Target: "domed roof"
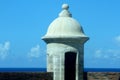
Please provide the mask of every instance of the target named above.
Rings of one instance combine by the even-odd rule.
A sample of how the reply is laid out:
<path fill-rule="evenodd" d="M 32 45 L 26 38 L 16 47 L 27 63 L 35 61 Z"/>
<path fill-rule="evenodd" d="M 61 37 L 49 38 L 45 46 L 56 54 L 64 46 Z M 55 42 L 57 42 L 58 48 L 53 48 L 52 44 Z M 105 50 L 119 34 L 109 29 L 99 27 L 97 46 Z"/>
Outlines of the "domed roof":
<path fill-rule="evenodd" d="M 81 26 L 78 21 L 77 21 L 73 18 L 72 17 L 72 16 L 68 10 L 69 7 L 68 4 L 63 4 L 62 6 L 62 10 L 63 9 L 59 15 L 59 17 L 54 20 L 49 26 L 48 30 L 46 34 L 43 38 L 43 39 L 48 38 L 74 38 L 83 37 L 87 37 L 84 33 Z"/>

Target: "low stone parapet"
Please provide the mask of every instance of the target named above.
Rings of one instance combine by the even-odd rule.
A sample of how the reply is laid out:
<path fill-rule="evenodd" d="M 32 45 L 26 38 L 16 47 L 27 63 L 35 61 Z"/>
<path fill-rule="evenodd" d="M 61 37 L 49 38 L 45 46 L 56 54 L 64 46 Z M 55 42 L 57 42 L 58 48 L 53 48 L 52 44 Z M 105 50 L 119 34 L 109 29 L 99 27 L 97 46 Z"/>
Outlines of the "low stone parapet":
<path fill-rule="evenodd" d="M 120 73 L 118 72 L 89 72 L 87 73 L 88 79 L 89 80 L 120 80 Z"/>
<path fill-rule="evenodd" d="M 0 72 L 0 80 L 53 80 L 53 73 L 47 72 Z"/>

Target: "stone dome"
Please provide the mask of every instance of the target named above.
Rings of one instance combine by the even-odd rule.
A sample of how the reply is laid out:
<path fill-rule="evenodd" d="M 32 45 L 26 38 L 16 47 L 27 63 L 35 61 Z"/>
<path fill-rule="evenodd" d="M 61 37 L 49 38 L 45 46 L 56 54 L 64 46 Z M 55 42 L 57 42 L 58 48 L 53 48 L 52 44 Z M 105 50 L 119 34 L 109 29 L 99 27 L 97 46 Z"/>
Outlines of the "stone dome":
<path fill-rule="evenodd" d="M 78 21 L 71 17 L 73 16 L 71 14 L 68 10 L 69 7 L 68 4 L 63 4 L 62 6 L 62 10 L 63 9 L 59 15 L 59 17 L 54 20 L 49 26 L 48 30 L 46 34 L 43 38 L 43 39 L 54 38 L 76 38 L 87 37 L 84 33 L 82 28 Z"/>

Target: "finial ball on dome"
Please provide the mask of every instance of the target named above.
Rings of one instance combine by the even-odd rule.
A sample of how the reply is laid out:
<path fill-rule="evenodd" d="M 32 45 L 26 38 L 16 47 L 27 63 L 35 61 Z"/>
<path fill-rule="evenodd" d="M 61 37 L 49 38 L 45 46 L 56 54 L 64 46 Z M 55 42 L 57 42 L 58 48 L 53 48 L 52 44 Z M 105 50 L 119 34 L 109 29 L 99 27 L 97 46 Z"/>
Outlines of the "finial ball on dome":
<path fill-rule="evenodd" d="M 68 10 L 69 6 L 68 4 L 63 4 L 62 7 L 62 9 L 64 9 Z"/>

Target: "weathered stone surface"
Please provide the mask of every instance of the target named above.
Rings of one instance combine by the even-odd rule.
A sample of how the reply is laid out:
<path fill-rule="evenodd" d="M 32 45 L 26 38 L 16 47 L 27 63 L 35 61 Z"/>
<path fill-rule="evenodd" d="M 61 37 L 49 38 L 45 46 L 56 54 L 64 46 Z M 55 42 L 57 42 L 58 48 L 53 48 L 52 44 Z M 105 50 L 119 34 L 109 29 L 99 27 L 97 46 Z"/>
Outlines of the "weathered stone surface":
<path fill-rule="evenodd" d="M 88 75 L 88 80 L 120 80 L 120 73 L 118 72 L 88 72 L 87 77 Z"/>
<path fill-rule="evenodd" d="M 50 73 L 46 72 L 0 72 L 0 80 L 53 80 L 53 73 L 52 73 L 48 72 Z"/>
<path fill-rule="evenodd" d="M 83 60 L 84 54 L 84 43 L 90 38 L 85 35 L 81 25 L 80 25 L 78 21 L 74 19 L 68 9 L 69 8 L 68 4 L 63 4 L 62 9 L 62 10 L 59 15 L 59 17 L 54 20 L 50 25 L 45 36 L 42 37 L 42 38 L 47 44 L 47 72 L 53 72 L 54 74 L 54 80 L 83 80 L 83 66 L 84 58 Z"/>
<path fill-rule="evenodd" d="M 48 72 L 50 73 L 46 72 L 0 72 L 0 80 L 53 80 L 53 73 L 52 73 Z M 89 73 L 85 72 L 84 73 L 84 80 L 120 80 L 120 73 L 116 72 L 118 73 L 114 72 L 87 72 Z"/>

